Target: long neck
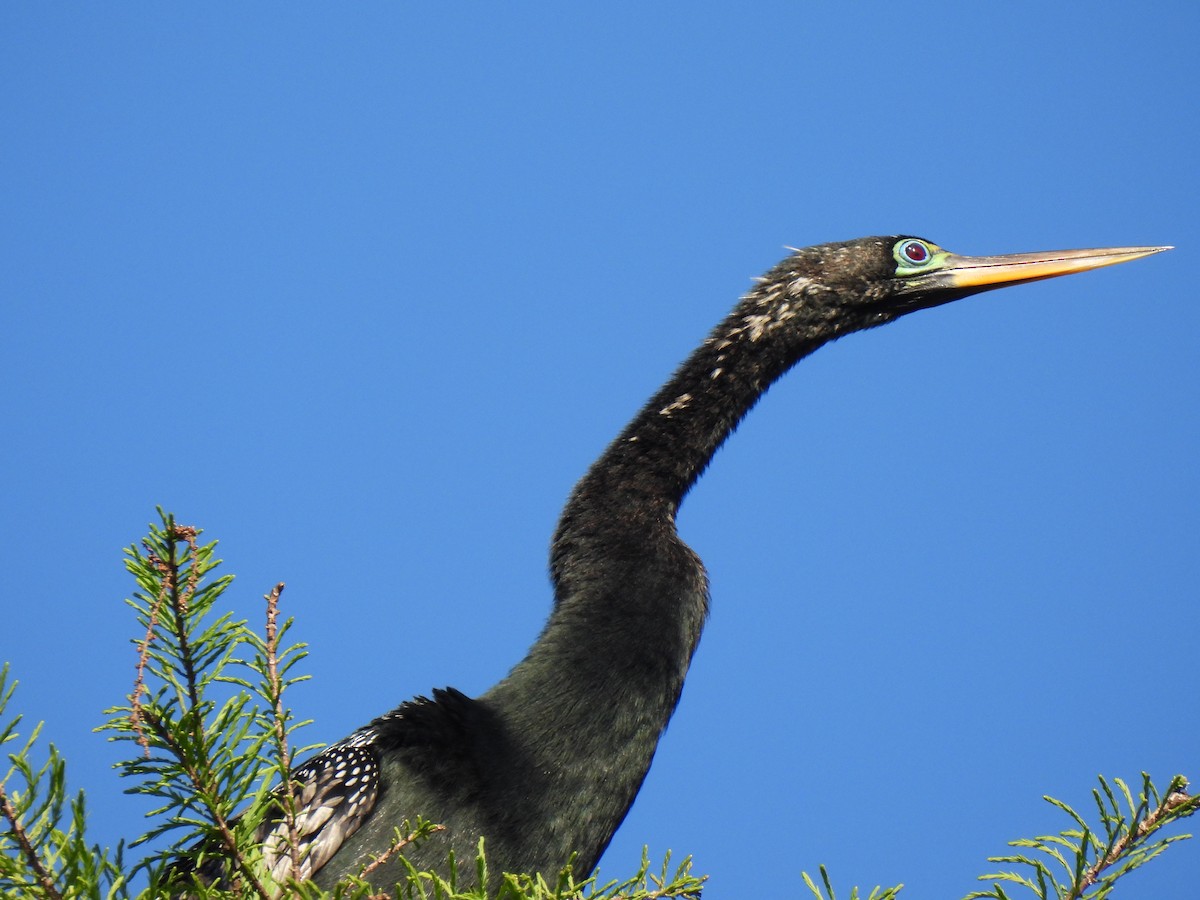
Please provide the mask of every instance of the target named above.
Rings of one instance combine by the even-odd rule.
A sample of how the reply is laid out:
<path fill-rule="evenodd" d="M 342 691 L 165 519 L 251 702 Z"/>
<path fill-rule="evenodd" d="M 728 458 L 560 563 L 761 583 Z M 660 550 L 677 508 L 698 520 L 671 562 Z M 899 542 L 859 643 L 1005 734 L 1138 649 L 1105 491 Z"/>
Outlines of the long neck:
<path fill-rule="evenodd" d="M 769 341 L 752 342 L 747 332 L 739 331 L 744 302 L 681 366 L 610 445 L 579 482 L 562 514 L 555 540 L 555 567 L 564 562 L 562 543 L 581 522 L 593 526 L 609 524 L 623 530 L 632 515 L 635 521 L 650 515 L 672 519 L 683 500 L 719 448 L 770 385 L 798 358 Z"/>
<path fill-rule="evenodd" d="M 875 323 L 857 320 L 829 300 L 820 287 L 799 276 L 791 277 L 785 260 L 732 310 L 609 446 L 574 489 L 558 525 L 551 557 L 560 603 L 574 592 L 560 581 L 560 570 L 572 566 L 572 536 L 581 531 L 619 534 L 648 518 L 673 520 L 678 507 L 719 448 L 771 384 L 807 354 L 840 335 Z"/>
<path fill-rule="evenodd" d="M 867 322 L 851 322 L 828 290 L 801 275 L 785 260 L 746 295 L 615 439 L 576 486 L 561 516 L 551 548 L 551 574 L 556 594 L 554 610 L 538 642 L 499 688 L 529 685 L 531 703 L 552 703 L 569 694 L 579 702 L 567 708 L 586 710 L 599 687 L 642 696 L 664 722 L 675 702 L 706 612 L 707 586 L 702 564 L 676 533 L 675 518 L 679 505 L 720 446 L 768 387 L 800 359 L 844 332 L 867 326 Z M 658 678 L 638 680 L 647 658 L 657 660 Z"/>
<path fill-rule="evenodd" d="M 824 304 L 805 302 L 802 280 L 785 270 L 785 263 L 744 298 L 606 450 L 575 488 L 559 522 L 551 550 L 551 572 L 556 594 L 555 608 L 540 638 L 508 677 L 484 696 L 537 756 L 539 771 L 552 772 L 562 791 L 593 810 L 596 823 L 620 822 L 648 770 L 659 737 L 675 706 L 707 612 L 707 579 L 698 557 L 678 537 L 674 522 L 679 505 L 719 447 L 770 384 L 797 361 L 842 331 Z M 610 834 L 566 835 L 582 859 L 603 849 Z"/>

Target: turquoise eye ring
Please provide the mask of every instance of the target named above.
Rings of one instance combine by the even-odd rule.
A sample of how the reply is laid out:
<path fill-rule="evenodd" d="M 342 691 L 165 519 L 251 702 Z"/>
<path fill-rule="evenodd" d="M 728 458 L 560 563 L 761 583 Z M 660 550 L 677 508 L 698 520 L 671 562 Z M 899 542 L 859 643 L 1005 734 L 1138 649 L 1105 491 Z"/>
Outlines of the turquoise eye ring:
<path fill-rule="evenodd" d="M 926 265 L 933 259 L 934 254 L 930 246 L 923 241 L 915 239 L 907 239 L 898 243 L 894 252 L 894 256 L 901 265 L 906 268 L 918 268 Z"/>

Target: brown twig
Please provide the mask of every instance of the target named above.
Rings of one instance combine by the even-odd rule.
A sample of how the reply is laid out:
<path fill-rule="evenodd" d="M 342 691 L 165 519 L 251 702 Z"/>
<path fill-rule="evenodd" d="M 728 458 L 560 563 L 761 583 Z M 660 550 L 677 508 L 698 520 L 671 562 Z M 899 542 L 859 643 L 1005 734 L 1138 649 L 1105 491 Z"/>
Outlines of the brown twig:
<path fill-rule="evenodd" d="M 17 813 L 4 789 L 4 783 L 0 781 L 0 812 L 9 823 L 11 831 L 15 838 L 30 867 L 34 872 L 46 896 L 52 900 L 62 900 L 62 896 L 57 889 L 50 873 L 43 865 L 20 820 Z"/>
<path fill-rule="evenodd" d="M 193 709 L 199 705 L 197 679 L 187 634 L 186 619 L 191 598 L 195 593 L 198 583 L 196 538 L 200 531 L 191 526 L 180 526 L 172 523 L 170 550 L 170 565 L 172 572 L 171 597 L 175 611 L 176 636 L 179 641 L 180 651 L 179 655 L 184 667 L 189 700 Z M 177 539 L 185 539 L 190 551 L 190 564 L 188 568 L 187 587 L 181 591 L 178 585 L 178 564 L 175 551 Z"/>
<path fill-rule="evenodd" d="M 197 674 L 188 638 L 187 613 L 199 581 L 196 539 L 200 531 L 194 527 L 177 525 L 172 521 L 169 534 L 169 559 L 165 564 L 169 570 L 170 594 L 174 611 L 175 636 L 179 644 L 179 657 L 184 671 L 190 709 L 195 710 L 200 704 Z M 270 900 L 270 896 L 239 851 L 230 825 L 217 807 L 207 799 L 218 794 L 215 786 L 206 782 L 199 771 L 188 762 L 188 756 L 167 729 L 158 724 L 157 733 L 180 763 L 197 792 L 203 797 L 226 849 L 256 893 L 264 900 Z M 187 542 L 190 553 L 186 587 L 181 590 L 178 581 L 179 564 L 176 554 L 176 542 L 181 539 Z M 205 746 L 201 716 L 192 716 L 193 739 L 198 747 Z"/>
<path fill-rule="evenodd" d="M 175 637 L 179 644 L 179 656 L 184 669 L 190 706 L 194 710 L 199 704 L 198 682 L 188 638 L 186 618 L 191 600 L 196 594 L 199 582 L 197 537 L 200 531 L 194 527 L 177 525 L 171 522 L 167 535 L 168 560 L 160 558 L 149 545 L 145 545 L 148 560 L 161 577 L 161 591 L 152 609 L 150 626 L 141 647 L 138 675 L 132 706 L 132 713 L 141 743 L 149 756 L 149 743 L 141 726 L 144 722 L 176 759 L 211 816 L 225 851 L 253 892 L 262 900 L 271 900 L 271 896 L 239 850 L 230 822 L 213 803 L 211 798 L 218 796 L 217 786 L 209 782 L 204 773 L 192 763 L 184 748 L 154 712 L 140 705 L 140 697 L 144 690 L 144 673 L 161 606 L 169 595 L 175 613 L 174 624 Z M 179 563 L 175 547 L 180 539 L 188 544 L 189 562 L 186 583 L 181 589 L 179 582 Z M 204 746 L 201 719 L 194 716 L 194 737 L 198 746 Z"/>
<path fill-rule="evenodd" d="M 365 877 L 384 864 L 393 856 L 405 847 L 411 844 L 417 838 L 417 832 L 413 832 L 406 837 L 394 840 L 391 846 L 362 870 L 361 877 Z M 429 830 L 430 835 L 447 830 L 444 825 L 435 825 Z"/>
<path fill-rule="evenodd" d="M 281 788 L 284 799 L 283 807 L 289 854 L 292 865 L 292 877 L 298 879 L 301 872 L 301 855 L 299 834 L 296 827 L 295 804 L 295 793 L 291 776 L 292 762 L 287 738 L 286 717 L 282 702 L 283 687 L 278 671 L 278 627 L 277 623 L 279 600 L 285 585 L 281 582 L 264 598 L 267 602 L 266 621 L 266 659 L 273 709 L 275 736 L 279 752 L 280 766 L 284 774 Z"/>
<path fill-rule="evenodd" d="M 150 646 L 154 639 L 162 607 L 168 594 L 172 596 L 178 620 L 186 616 L 190 597 L 194 595 L 199 576 L 196 570 L 196 539 L 200 531 L 194 526 L 172 524 L 169 536 L 170 561 L 163 561 L 146 540 L 142 542 L 148 561 L 161 577 L 159 592 L 151 608 L 146 634 L 140 642 L 134 689 L 131 695 L 130 722 L 137 735 L 137 741 L 148 759 L 151 753 L 148 739 L 142 725 L 142 710 L 141 699 L 145 691 L 145 670 L 148 664 Z M 187 589 L 181 594 L 178 589 L 178 567 L 175 560 L 174 540 L 185 539 L 191 551 L 192 564 L 189 568 Z M 197 702 L 194 673 L 189 666 L 190 659 L 185 631 L 181 626 L 178 633 L 188 678 L 189 694 L 194 707 Z"/>
<path fill-rule="evenodd" d="M 148 664 L 150 644 L 153 642 L 160 612 L 168 593 L 174 587 L 174 571 L 153 550 L 148 542 L 143 541 L 143 546 L 147 554 L 147 560 L 161 576 L 160 589 L 156 598 L 151 607 L 146 634 L 139 643 L 139 656 L 137 665 L 134 689 L 130 697 L 130 722 L 137 735 L 137 742 L 142 748 L 146 758 L 150 758 L 151 752 L 148 738 L 142 725 L 143 717 L 141 698 L 146 691 L 145 684 L 145 671 Z"/>

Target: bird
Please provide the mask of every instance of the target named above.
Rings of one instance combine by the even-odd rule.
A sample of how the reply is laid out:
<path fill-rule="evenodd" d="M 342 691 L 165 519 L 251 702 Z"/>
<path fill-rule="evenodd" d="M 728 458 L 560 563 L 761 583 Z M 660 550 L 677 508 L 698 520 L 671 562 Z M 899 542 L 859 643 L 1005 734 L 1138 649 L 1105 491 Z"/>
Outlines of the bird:
<path fill-rule="evenodd" d="M 525 657 L 494 687 L 474 699 L 449 687 L 403 703 L 296 768 L 293 777 L 301 868 L 293 874 L 278 819 L 263 834 L 266 864 L 280 877 L 296 874 L 328 889 L 387 849 L 401 823 L 421 815 L 446 829 L 404 855 L 419 869 L 445 869 L 448 851 L 469 864 L 483 837 L 491 872 L 539 873 L 551 882 L 568 863 L 576 874 L 590 874 L 637 796 L 677 702 L 709 611 L 709 585 L 703 563 L 676 532 L 677 511 L 720 447 L 772 384 L 805 357 L 838 338 L 991 289 L 1122 263 L 1171 249 L 1163 246 L 1109 248 L 971 257 L 957 255 L 924 238 L 894 234 L 794 249 L 755 283 L 594 462 L 571 492 L 552 537 L 549 569 L 555 600 L 547 622 Z M 391 858 L 368 876 L 374 885 L 390 886 L 403 879 L 402 862 Z"/>

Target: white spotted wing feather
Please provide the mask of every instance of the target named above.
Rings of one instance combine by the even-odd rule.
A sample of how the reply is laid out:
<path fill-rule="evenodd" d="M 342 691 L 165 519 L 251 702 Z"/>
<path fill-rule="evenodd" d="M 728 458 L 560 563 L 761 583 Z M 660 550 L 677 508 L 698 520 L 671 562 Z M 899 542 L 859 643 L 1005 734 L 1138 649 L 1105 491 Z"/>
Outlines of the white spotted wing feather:
<path fill-rule="evenodd" d="M 347 839 L 356 832 L 374 807 L 380 788 L 380 769 L 373 743 L 374 729 L 365 729 L 336 744 L 296 769 L 292 776 L 295 787 L 295 825 L 300 863 L 299 870 L 294 872 L 286 821 L 279 819 L 272 821 L 263 839 L 264 859 L 274 878 L 281 883 L 294 876 L 300 880 L 308 880 L 329 861 Z"/>

